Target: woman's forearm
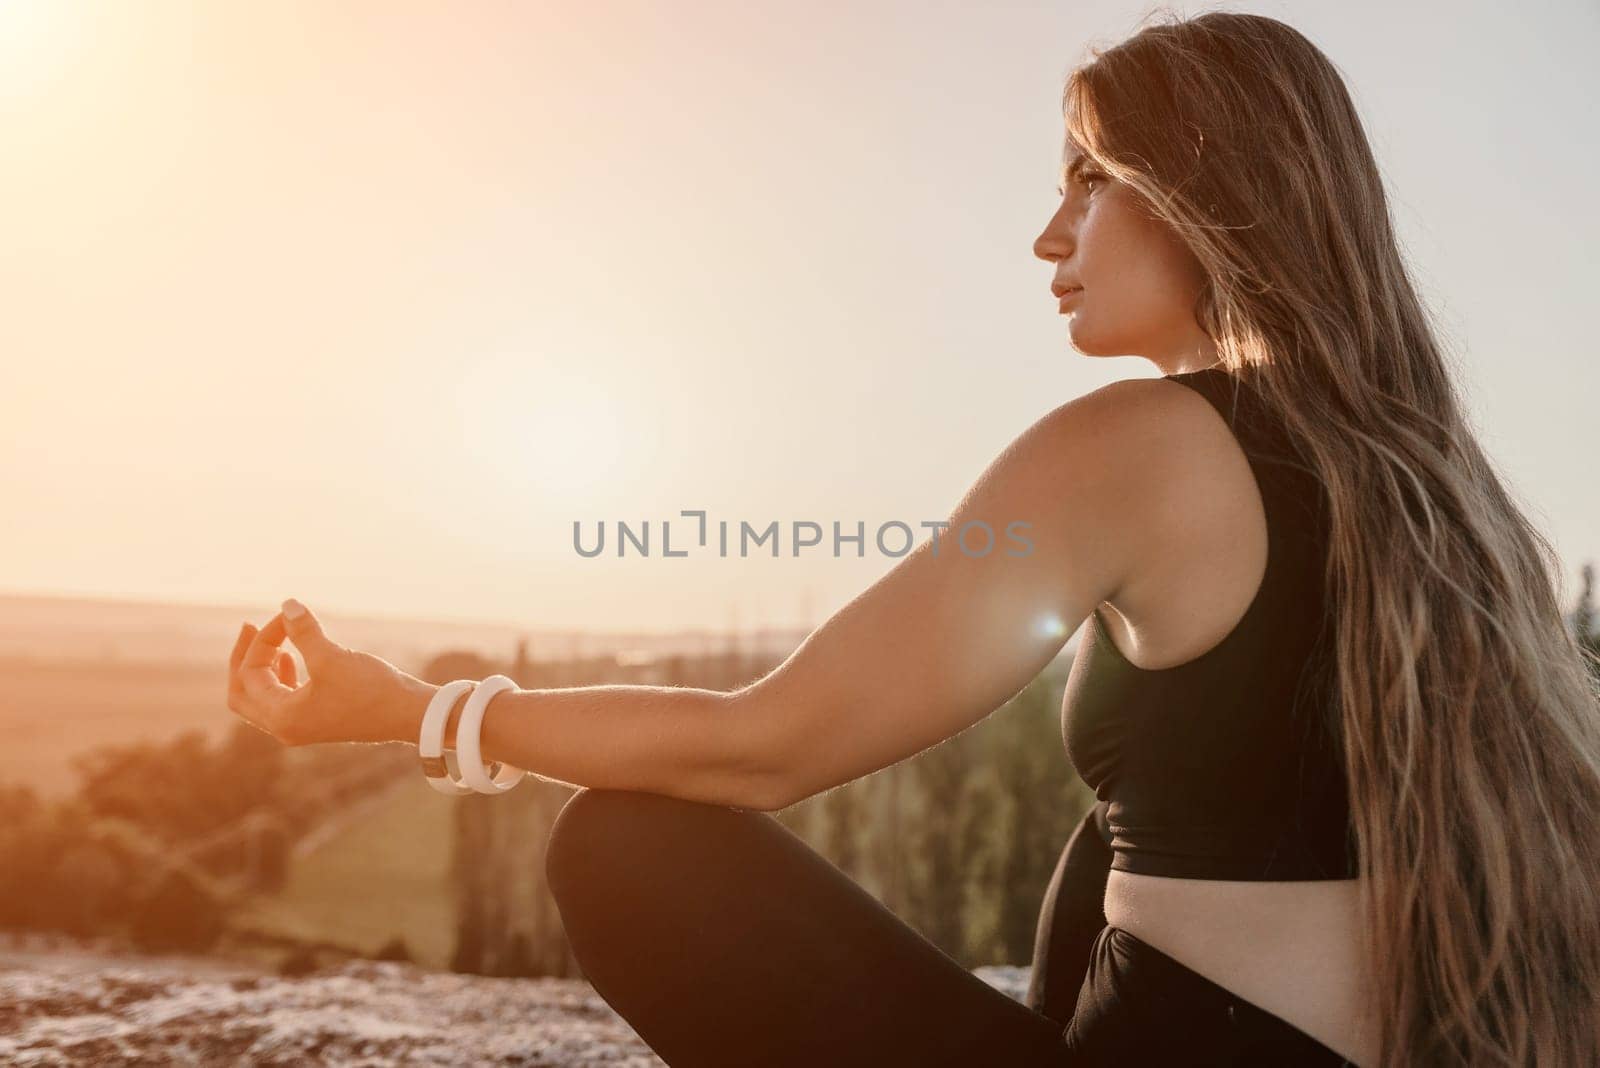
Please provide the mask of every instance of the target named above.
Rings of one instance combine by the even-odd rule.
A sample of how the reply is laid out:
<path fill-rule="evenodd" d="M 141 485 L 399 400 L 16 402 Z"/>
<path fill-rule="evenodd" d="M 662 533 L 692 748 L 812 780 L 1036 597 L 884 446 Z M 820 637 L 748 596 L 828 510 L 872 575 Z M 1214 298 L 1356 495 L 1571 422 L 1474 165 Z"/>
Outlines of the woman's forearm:
<path fill-rule="evenodd" d="M 760 726 L 740 694 L 685 687 L 597 685 L 554 689 L 509 689 L 492 697 L 481 723 L 480 748 L 485 762 L 501 761 L 537 776 L 570 785 L 649 792 L 699 801 L 766 810 L 776 806 L 780 795 L 768 746 L 762 745 Z M 418 680 L 404 699 L 396 740 L 417 743 L 422 715 L 438 687 Z M 461 698 L 452 712 L 446 731 L 445 748 L 454 748 L 456 723 L 466 700 Z"/>

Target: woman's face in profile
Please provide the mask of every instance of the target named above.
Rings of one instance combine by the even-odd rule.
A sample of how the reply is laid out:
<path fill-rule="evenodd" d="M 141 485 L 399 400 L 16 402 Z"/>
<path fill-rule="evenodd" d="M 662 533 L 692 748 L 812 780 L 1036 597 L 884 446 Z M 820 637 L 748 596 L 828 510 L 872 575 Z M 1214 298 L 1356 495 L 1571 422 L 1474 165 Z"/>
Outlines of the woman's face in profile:
<path fill-rule="evenodd" d="M 1051 290 L 1056 297 L 1072 287 L 1082 287 L 1060 302 L 1062 314 L 1068 315 L 1071 340 L 1075 349 L 1090 356 L 1139 355 L 1166 367 L 1207 348 L 1209 340 L 1195 319 L 1194 307 L 1204 281 L 1204 269 L 1167 223 L 1156 217 L 1136 191 L 1111 179 L 1069 139 L 1064 150 L 1060 205 L 1034 244 L 1034 255 L 1056 265 Z"/>

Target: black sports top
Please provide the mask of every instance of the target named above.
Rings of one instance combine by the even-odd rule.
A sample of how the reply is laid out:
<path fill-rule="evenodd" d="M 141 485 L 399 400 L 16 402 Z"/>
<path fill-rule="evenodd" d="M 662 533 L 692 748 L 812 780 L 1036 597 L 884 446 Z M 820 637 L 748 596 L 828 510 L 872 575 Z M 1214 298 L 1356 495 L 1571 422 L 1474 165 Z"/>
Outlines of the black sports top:
<path fill-rule="evenodd" d="M 1336 716 L 1326 685 L 1331 631 L 1323 588 L 1327 533 L 1324 491 L 1245 380 L 1219 367 L 1164 376 L 1200 392 L 1227 421 L 1257 480 L 1268 528 L 1268 556 L 1264 576 L 1251 603 L 1233 629 L 1210 649 L 1183 663 L 1162 669 L 1137 668 L 1115 647 L 1096 608 L 1070 667 L 1063 702 L 1063 734 L 1070 762 L 1099 798 L 1095 821 L 1112 852 L 1111 870 L 1177 877 L 1258 881 L 1356 878 L 1357 872 Z"/>

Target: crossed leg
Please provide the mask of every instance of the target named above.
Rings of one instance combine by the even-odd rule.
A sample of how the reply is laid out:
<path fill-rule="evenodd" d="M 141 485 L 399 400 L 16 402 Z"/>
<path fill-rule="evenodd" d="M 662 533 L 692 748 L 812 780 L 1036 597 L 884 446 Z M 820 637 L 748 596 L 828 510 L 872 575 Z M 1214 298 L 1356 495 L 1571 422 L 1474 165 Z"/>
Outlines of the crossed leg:
<path fill-rule="evenodd" d="M 582 789 L 567 802 L 554 825 L 546 862 L 547 876 L 575 954 L 595 989 L 667 1063 L 676 1068 L 917 1065 L 926 1066 L 1008 1065 L 1014 1068 L 1062 1068 L 1073 1060 L 1062 1039 L 1065 1021 L 1032 1009 L 988 985 L 909 926 L 769 814 L 640 792 Z M 1070 968 L 1060 985 L 1045 983 L 1050 1009 L 1069 1013 Z"/>

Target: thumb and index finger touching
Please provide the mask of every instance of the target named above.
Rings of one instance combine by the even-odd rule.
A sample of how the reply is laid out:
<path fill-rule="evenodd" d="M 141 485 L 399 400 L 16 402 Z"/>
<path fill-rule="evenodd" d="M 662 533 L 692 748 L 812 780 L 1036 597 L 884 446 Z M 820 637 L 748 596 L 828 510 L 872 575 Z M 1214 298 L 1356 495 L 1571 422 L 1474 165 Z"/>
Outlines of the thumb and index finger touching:
<path fill-rule="evenodd" d="M 249 642 L 244 652 L 240 667 L 244 670 L 267 668 L 272 665 L 281 646 L 288 635 L 286 623 L 283 613 L 279 611 L 257 632 Z"/>
<path fill-rule="evenodd" d="M 308 665 L 312 665 L 333 647 L 315 616 L 295 599 L 291 598 L 284 601 L 282 607 L 254 637 L 244 655 L 243 667 L 260 667 L 270 665 L 285 640 L 290 640 L 300 650 Z"/>
<path fill-rule="evenodd" d="M 293 597 L 283 601 L 280 613 L 275 618 L 283 622 L 287 635 L 310 660 L 318 657 L 334 647 L 323 631 L 320 621 L 310 610 Z"/>
<path fill-rule="evenodd" d="M 292 641 L 305 658 L 308 667 L 312 667 L 328 652 L 331 645 L 314 615 L 292 597 L 284 602 L 281 610 L 259 629 L 248 623 L 242 626 L 230 658 L 230 673 L 238 678 L 243 685 L 249 678 L 266 683 L 271 690 L 288 689 L 276 676 L 273 670 L 288 654 L 282 647 L 286 640 Z"/>

